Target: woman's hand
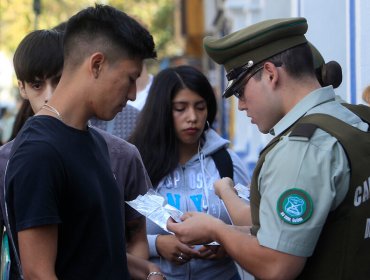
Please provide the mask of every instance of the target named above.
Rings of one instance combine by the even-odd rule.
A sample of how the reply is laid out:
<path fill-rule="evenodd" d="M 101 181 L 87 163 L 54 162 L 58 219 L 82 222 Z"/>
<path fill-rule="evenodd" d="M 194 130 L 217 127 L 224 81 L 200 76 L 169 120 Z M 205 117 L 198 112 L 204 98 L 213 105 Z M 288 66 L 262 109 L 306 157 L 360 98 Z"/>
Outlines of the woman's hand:
<path fill-rule="evenodd" d="M 222 245 L 203 245 L 199 250 L 200 254 L 201 254 L 200 258 L 210 260 L 215 260 L 224 258 L 227 254 Z"/>
<path fill-rule="evenodd" d="M 201 253 L 193 248 L 193 246 L 189 246 L 181 242 L 174 235 L 170 234 L 168 235 L 158 235 L 156 242 L 156 246 L 158 254 L 167 260 L 182 266 L 193 258 L 200 258 Z"/>

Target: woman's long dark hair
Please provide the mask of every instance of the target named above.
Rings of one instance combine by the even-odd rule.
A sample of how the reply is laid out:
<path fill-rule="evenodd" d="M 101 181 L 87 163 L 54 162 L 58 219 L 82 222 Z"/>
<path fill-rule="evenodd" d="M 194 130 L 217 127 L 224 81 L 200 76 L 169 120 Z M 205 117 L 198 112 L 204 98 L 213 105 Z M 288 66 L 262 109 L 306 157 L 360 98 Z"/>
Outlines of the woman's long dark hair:
<path fill-rule="evenodd" d="M 206 101 L 208 110 L 207 121 L 211 127 L 217 112 L 217 104 L 213 89 L 208 80 L 200 71 L 193 67 L 189 66 L 179 66 L 172 68 L 164 69 L 156 75 L 151 86 L 146 103 L 140 114 L 138 122 L 134 131 L 129 140 L 132 143 L 136 146 L 141 154 L 143 161 L 153 185 L 157 186 L 161 179 L 175 169 L 179 161 L 179 148 L 178 139 L 174 127 L 172 111 L 172 101 L 177 93 L 182 89 L 187 88 L 200 95 Z"/>
<path fill-rule="evenodd" d="M 34 113 L 31 106 L 29 101 L 25 99 L 24 99 L 18 112 L 15 119 L 10 137 L 8 141 L 9 141 L 13 140 L 21 129 L 28 118 L 34 115 Z"/>

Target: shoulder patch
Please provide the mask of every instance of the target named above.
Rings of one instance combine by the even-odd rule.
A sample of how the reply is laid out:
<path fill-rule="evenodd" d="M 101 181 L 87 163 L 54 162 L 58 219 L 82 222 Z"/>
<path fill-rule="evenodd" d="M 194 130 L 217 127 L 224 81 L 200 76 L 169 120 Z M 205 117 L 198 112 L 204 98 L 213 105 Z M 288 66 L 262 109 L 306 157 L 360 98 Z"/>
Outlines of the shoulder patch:
<path fill-rule="evenodd" d="M 317 125 L 310 123 L 298 123 L 293 129 L 289 135 L 289 139 L 291 140 L 300 141 L 309 141 L 312 136 L 317 128 Z"/>
<path fill-rule="evenodd" d="M 298 225 L 303 223 L 310 219 L 313 211 L 313 204 L 312 199 L 308 193 L 302 189 L 292 188 L 282 193 L 277 202 L 277 212 L 280 218 L 285 222 L 294 225 Z"/>

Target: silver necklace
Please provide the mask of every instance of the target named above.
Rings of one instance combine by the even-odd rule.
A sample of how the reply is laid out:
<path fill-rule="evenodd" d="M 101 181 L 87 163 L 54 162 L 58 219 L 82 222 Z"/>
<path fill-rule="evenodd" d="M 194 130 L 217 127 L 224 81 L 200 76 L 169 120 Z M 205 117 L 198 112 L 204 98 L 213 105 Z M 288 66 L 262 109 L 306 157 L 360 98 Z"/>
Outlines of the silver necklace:
<path fill-rule="evenodd" d="M 46 104 L 45 104 L 41 107 L 44 109 L 57 115 L 57 118 L 60 120 L 62 120 L 61 114 L 59 113 L 57 109 L 50 105 Z"/>

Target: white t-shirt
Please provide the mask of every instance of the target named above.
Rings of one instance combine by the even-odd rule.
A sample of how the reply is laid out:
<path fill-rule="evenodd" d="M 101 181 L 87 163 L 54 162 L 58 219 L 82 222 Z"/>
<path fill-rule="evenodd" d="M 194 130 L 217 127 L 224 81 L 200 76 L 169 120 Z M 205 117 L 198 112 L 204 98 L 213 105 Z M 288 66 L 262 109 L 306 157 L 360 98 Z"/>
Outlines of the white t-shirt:
<path fill-rule="evenodd" d="M 153 75 L 149 74 L 149 80 L 145 88 L 142 90 L 138 92 L 137 91 L 136 100 L 134 101 L 129 101 L 126 103 L 132 106 L 141 111 L 145 104 L 148 94 L 153 79 Z"/>

